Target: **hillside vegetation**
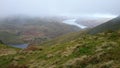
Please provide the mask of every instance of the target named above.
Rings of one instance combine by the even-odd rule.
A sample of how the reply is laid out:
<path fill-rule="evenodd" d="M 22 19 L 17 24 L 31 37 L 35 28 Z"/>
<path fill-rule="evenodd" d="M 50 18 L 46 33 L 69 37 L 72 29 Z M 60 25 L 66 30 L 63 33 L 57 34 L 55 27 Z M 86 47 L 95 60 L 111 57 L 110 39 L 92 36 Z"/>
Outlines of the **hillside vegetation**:
<path fill-rule="evenodd" d="M 1 45 L 2 50 L 3 49 L 6 49 L 10 51 L 14 51 L 16 52 L 12 52 L 12 54 L 8 52 L 7 55 L 0 55 L 0 67 L 3 68 L 119 68 L 120 66 L 120 51 L 119 53 L 120 47 L 120 31 L 110 31 L 106 32 L 105 32 L 94 35 L 90 35 L 85 33 L 73 33 L 66 36 L 63 36 L 56 39 L 58 40 L 54 40 L 47 42 L 46 43 L 46 44 L 35 46 L 31 46 L 23 50 L 20 50 L 16 51 L 16 49 L 12 48 L 12 49 Z"/>

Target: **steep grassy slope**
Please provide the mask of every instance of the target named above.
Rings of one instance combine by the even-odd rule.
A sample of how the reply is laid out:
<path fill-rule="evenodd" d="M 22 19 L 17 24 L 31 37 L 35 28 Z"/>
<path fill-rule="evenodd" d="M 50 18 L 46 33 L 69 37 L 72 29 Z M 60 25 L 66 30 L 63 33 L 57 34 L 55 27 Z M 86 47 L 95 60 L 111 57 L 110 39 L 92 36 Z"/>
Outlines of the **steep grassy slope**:
<path fill-rule="evenodd" d="M 102 24 L 96 27 L 89 31 L 90 34 L 94 34 L 106 31 L 112 31 L 119 30 L 120 28 L 120 16 L 116 18 Z"/>
<path fill-rule="evenodd" d="M 67 36 L 60 37 L 59 39 L 50 41 L 45 44 L 43 45 L 45 46 L 31 46 L 24 50 L 21 50 L 16 53 L 18 54 L 15 54 L 9 57 L 9 55 L 2 56 L 0 57 L 1 61 L 0 64 L 3 64 L 1 68 L 6 68 L 4 67 L 13 68 L 119 68 L 120 66 L 120 51 L 119 53 L 120 47 L 120 31 L 115 31 L 117 32 L 110 32 L 102 33 L 92 36 L 94 35 L 90 35 L 83 33 L 82 34 L 76 33 L 78 34 L 73 33 L 73 35 L 71 34 L 69 34 L 69 37 Z M 2 60 L 4 59 L 9 59 L 7 60 Z M 70 36 L 72 38 L 69 38 Z M 3 62 L 7 61 L 6 62 L 6 63 Z"/>

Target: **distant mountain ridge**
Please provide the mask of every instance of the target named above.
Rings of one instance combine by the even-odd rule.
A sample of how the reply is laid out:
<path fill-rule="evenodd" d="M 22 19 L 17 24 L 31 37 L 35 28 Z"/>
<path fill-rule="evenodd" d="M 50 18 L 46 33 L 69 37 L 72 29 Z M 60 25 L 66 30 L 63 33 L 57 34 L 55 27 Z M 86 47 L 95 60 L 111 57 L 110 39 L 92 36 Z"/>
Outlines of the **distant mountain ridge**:
<path fill-rule="evenodd" d="M 118 17 L 111 20 L 102 24 L 95 27 L 91 29 L 88 33 L 93 34 L 100 33 L 106 31 L 116 31 L 120 29 L 120 16 L 118 16 Z"/>

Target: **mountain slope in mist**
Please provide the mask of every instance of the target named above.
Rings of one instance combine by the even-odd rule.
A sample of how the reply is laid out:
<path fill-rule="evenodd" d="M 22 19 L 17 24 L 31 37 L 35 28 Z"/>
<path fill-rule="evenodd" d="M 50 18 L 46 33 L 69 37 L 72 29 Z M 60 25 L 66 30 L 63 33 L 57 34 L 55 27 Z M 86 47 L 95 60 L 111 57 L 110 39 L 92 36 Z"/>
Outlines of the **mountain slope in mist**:
<path fill-rule="evenodd" d="M 94 34 L 106 31 L 112 31 L 119 30 L 120 28 L 120 17 L 116 17 L 118 18 L 115 18 L 109 21 L 97 26 L 93 28 L 89 31 L 90 34 Z"/>
<path fill-rule="evenodd" d="M 82 17 L 78 19 L 77 18 L 76 23 L 89 27 L 87 28 L 92 28 L 97 26 L 108 21 L 112 19 L 113 18 L 100 18 L 94 17 L 96 18 L 92 17 L 90 17 L 82 18 Z"/>
<path fill-rule="evenodd" d="M 61 17 L 54 17 L 38 18 L 22 17 L 7 17 L 9 18 L 1 19 L 0 22 L 0 33 L 4 33 L 8 33 L 9 36 L 11 34 L 17 36 L 16 38 L 17 38 L 23 41 L 24 42 L 36 42 L 36 43 L 44 41 L 49 39 L 54 38 L 58 36 L 60 36 L 71 32 L 75 32 L 80 30 L 80 28 L 70 25 L 68 25 L 60 22 L 64 21 L 63 20 L 63 18 Z M 5 40 L 3 39 L 8 39 L 13 40 L 13 38 L 9 37 L 8 38 L 4 37 L 8 34 L 5 34 L 5 35 L 4 34 L 0 35 L 0 39 L 4 41 L 2 42 L 6 42 L 9 40 Z M 15 42 L 10 42 L 12 43 L 16 42 L 14 41 Z"/>

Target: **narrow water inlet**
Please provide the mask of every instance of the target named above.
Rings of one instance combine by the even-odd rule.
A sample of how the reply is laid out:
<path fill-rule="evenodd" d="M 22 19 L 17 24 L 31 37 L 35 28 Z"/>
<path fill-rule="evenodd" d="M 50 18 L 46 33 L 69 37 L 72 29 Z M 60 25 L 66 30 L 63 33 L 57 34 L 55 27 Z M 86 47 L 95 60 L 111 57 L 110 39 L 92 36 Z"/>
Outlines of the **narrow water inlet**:
<path fill-rule="evenodd" d="M 82 29 L 84 29 L 88 27 L 77 23 L 76 24 L 76 19 L 67 19 L 69 20 L 64 20 L 63 23 L 76 26 Z"/>

